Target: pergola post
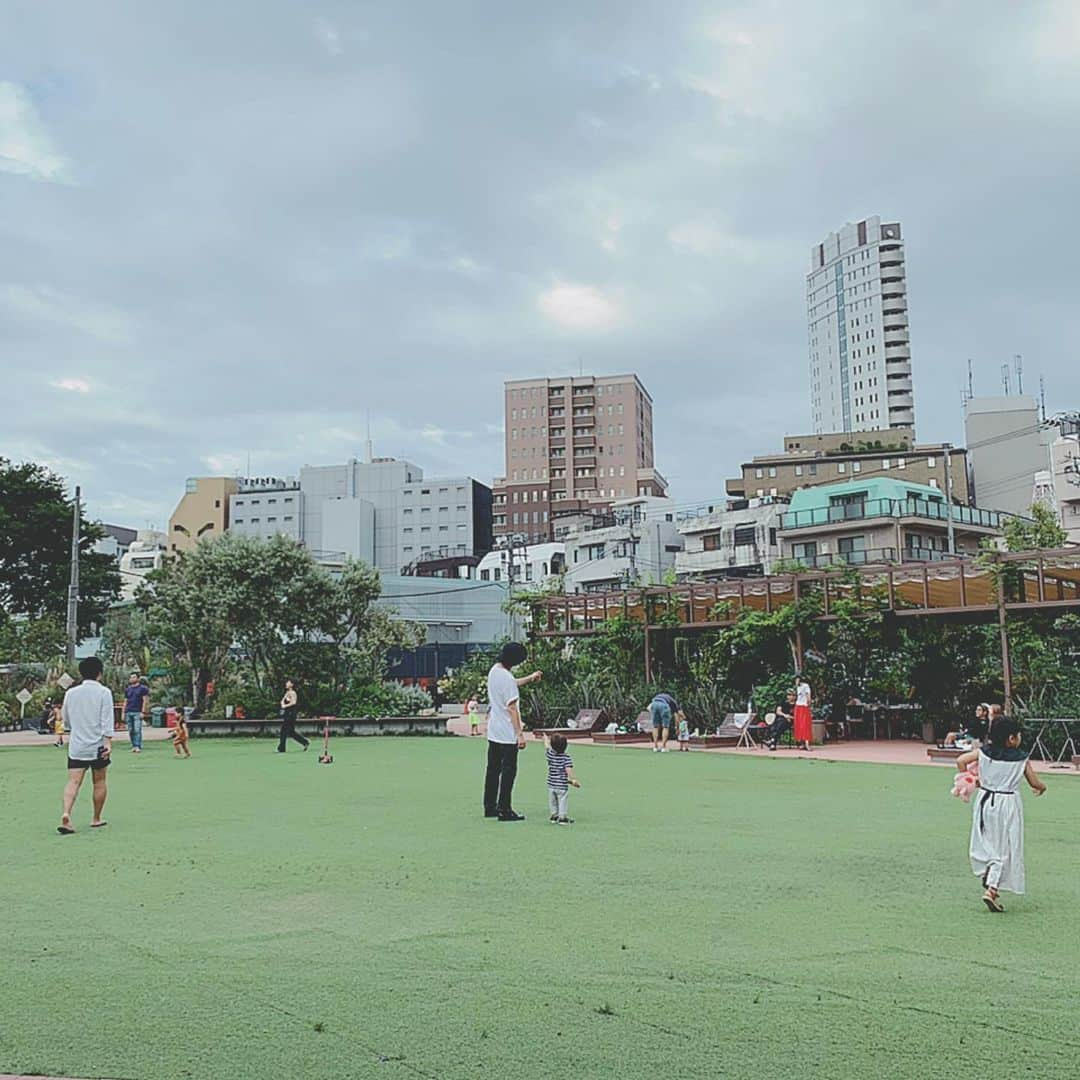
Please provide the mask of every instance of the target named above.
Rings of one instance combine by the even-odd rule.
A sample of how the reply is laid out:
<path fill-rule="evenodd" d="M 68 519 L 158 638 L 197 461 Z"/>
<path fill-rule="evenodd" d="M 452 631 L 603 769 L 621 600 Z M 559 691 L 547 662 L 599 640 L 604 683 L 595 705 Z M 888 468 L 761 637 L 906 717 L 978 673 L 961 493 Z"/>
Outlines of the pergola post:
<path fill-rule="evenodd" d="M 1012 676 L 1007 627 L 1007 615 L 1005 591 L 1001 573 L 1001 560 L 996 559 L 999 570 L 997 581 L 997 599 L 1004 696 L 1004 707 L 1006 715 L 1012 714 Z"/>
<path fill-rule="evenodd" d="M 652 675 L 651 652 L 651 640 L 648 622 L 646 622 L 644 633 L 644 661 L 645 677 L 646 683 L 651 685 L 653 681 Z"/>

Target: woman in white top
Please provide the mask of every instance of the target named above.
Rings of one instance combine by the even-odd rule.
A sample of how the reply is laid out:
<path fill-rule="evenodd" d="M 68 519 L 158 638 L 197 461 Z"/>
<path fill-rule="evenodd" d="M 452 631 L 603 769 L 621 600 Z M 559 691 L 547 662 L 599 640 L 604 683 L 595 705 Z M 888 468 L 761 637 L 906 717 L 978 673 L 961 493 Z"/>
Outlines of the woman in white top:
<path fill-rule="evenodd" d="M 956 762 L 961 771 L 977 760 L 979 769 L 979 788 L 973 800 L 973 817 L 969 854 L 974 874 L 981 878 L 984 889 L 983 901 L 991 912 L 1004 911 L 999 899 L 1000 889 L 1023 895 L 1025 890 L 1023 809 L 1019 791 L 1021 782 L 1025 779 L 1037 796 L 1044 794 L 1047 788 L 1035 772 L 1026 751 L 1021 750 L 1022 728 L 1017 720 L 1002 717 L 994 723 L 987 743 L 981 748 L 961 755 Z"/>
<path fill-rule="evenodd" d="M 801 745 L 808 751 L 812 749 L 813 732 L 812 727 L 812 698 L 810 685 L 804 675 L 799 675 L 796 692 L 796 701 L 794 711 L 793 737 L 797 745 Z"/>

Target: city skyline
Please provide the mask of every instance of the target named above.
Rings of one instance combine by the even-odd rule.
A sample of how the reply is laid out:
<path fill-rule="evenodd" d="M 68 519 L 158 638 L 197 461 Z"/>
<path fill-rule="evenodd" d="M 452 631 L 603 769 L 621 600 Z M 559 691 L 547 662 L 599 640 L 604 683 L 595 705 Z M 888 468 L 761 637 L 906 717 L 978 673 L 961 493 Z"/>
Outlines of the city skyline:
<path fill-rule="evenodd" d="M 1080 148 L 1061 138 L 1080 100 L 1080 21 L 1072 4 L 956 5 L 943 14 L 861 10 L 856 19 L 829 5 L 598 5 L 586 12 L 562 2 L 525 15 L 498 5 L 469 25 L 433 3 L 394 13 L 332 2 L 313 9 L 244 1 L 209 13 L 166 2 L 149 21 L 43 2 L 0 17 L 0 224 L 7 257 L 0 281 L 0 345 L 8 403 L 0 455 L 44 462 L 83 487 L 92 516 L 128 525 L 163 524 L 190 475 L 277 475 L 363 456 L 369 409 L 377 453 L 413 460 L 430 475 L 500 476 L 503 384 L 507 379 L 634 371 L 654 398 L 656 459 L 679 503 L 719 496 L 731 468 L 811 425 L 806 375 L 806 250 L 831 230 L 880 212 L 903 224 L 913 329 L 915 408 L 920 440 L 962 442 L 960 395 L 973 356 L 978 396 L 998 391 L 1000 365 L 1023 353 L 1029 392 L 1045 374 L 1051 412 L 1080 403 L 1080 373 L 1072 353 L 1080 328 L 1065 232 L 1080 166 Z"/>

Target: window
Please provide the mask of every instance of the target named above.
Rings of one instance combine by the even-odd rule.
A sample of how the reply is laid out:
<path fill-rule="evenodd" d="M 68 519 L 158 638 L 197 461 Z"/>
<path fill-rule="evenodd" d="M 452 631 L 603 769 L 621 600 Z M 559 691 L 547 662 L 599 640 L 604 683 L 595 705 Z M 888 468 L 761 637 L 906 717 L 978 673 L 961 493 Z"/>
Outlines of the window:
<path fill-rule="evenodd" d="M 792 557 L 796 560 L 800 561 L 813 562 L 817 555 L 817 542 L 812 541 L 810 542 L 792 544 Z"/>
<path fill-rule="evenodd" d="M 852 473 L 861 473 L 861 462 L 852 462 Z"/>
<path fill-rule="evenodd" d="M 734 543 L 736 547 L 743 546 L 753 546 L 756 542 L 756 526 L 752 525 L 736 526 L 734 530 Z"/>
<path fill-rule="evenodd" d="M 480 579 L 483 581 L 489 581 L 491 578 L 491 572 L 489 569 L 485 569 L 480 572 Z"/>
<path fill-rule="evenodd" d="M 777 475 L 777 468 L 774 466 L 770 466 L 768 469 L 768 476 L 771 478 L 775 478 Z"/>
<path fill-rule="evenodd" d="M 841 538 L 838 540 L 837 547 L 838 552 L 842 554 L 848 554 L 852 552 L 865 550 L 865 535 L 852 536 L 854 537 Z"/>
<path fill-rule="evenodd" d="M 795 477 L 803 477 L 803 467 L 800 465 L 796 465 L 794 471 Z"/>
<path fill-rule="evenodd" d="M 906 469 L 906 458 L 897 458 L 897 469 Z"/>
<path fill-rule="evenodd" d="M 755 468 L 755 478 L 760 479 L 764 477 L 764 468 Z"/>
<path fill-rule="evenodd" d="M 932 477 L 928 482 L 929 486 L 934 488 L 938 488 L 939 486 L 937 479 Z"/>
<path fill-rule="evenodd" d="M 884 458 L 882 461 L 882 470 L 889 470 L 891 466 L 890 458 Z"/>
<path fill-rule="evenodd" d="M 927 459 L 927 468 L 936 468 L 936 458 L 933 456 L 929 456 Z"/>
<path fill-rule="evenodd" d="M 842 474 L 846 474 L 846 463 L 840 462 L 837 466 L 838 473 Z"/>

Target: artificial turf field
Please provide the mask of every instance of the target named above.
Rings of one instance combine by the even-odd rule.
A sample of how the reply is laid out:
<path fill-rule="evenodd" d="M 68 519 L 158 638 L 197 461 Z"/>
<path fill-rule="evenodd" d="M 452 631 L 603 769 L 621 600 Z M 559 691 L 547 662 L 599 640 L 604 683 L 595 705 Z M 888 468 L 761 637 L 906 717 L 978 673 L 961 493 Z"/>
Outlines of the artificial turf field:
<path fill-rule="evenodd" d="M 2 881 L 0 1071 L 94 1078 L 317 1078 L 748 1077 L 1075 1077 L 1080 1071 L 1080 951 L 1075 919 L 1080 907 L 1080 778 L 1052 777 L 1043 800 L 1026 795 L 1028 898 L 1004 896 L 1005 916 L 986 913 L 965 859 L 970 809 L 948 796 L 949 770 L 572 747 L 584 791 L 571 793 L 572 827 L 548 824 L 542 747 L 532 744 L 522 757 L 515 802 L 530 820 L 510 825 L 481 818 L 480 793 L 485 745 L 481 739 L 356 738 L 335 740 L 333 766 L 317 766 L 315 750 L 276 755 L 268 740 L 194 740 L 191 761 L 172 761 L 169 744 L 150 744 L 139 758 L 118 743 L 105 830 L 89 831 L 89 777 L 75 811 L 76 836 L 55 834 L 64 771 L 59 750 L 46 746 L 0 751 Z"/>

